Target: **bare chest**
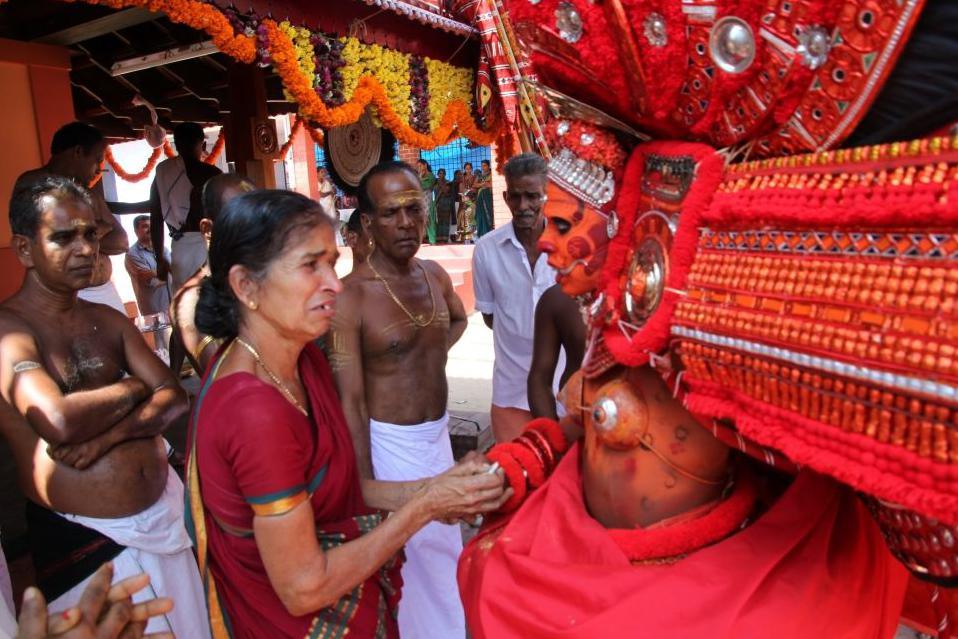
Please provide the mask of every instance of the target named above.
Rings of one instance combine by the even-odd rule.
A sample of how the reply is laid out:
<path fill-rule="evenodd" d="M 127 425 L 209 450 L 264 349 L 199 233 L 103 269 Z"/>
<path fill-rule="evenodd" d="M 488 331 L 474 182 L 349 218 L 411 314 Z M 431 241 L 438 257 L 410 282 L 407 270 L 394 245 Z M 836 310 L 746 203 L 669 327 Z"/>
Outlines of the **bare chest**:
<path fill-rule="evenodd" d="M 44 358 L 45 367 L 65 393 L 98 388 L 115 382 L 124 375 L 122 351 L 118 336 L 110 336 L 94 324 L 78 330 L 47 330 L 38 336 L 39 345 Z"/>
<path fill-rule="evenodd" d="M 421 290 L 409 290 L 391 295 L 383 289 L 367 297 L 363 315 L 363 329 L 362 334 L 364 358 L 402 358 L 438 348 L 444 353 L 446 349 L 450 320 L 449 310 L 444 299 L 437 291 L 430 295 L 425 286 Z"/>

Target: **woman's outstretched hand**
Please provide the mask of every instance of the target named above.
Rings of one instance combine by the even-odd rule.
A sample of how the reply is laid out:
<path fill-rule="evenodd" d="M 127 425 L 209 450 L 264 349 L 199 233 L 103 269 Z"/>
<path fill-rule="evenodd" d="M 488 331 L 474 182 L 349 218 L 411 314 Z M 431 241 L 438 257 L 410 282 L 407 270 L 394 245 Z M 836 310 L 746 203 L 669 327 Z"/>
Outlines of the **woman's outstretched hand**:
<path fill-rule="evenodd" d="M 431 520 L 451 521 L 497 510 L 512 494 L 512 488 L 505 489 L 503 476 L 501 469 L 489 474 L 490 466 L 480 455 L 469 456 L 447 471 L 428 480 L 422 490 L 420 498 Z"/>

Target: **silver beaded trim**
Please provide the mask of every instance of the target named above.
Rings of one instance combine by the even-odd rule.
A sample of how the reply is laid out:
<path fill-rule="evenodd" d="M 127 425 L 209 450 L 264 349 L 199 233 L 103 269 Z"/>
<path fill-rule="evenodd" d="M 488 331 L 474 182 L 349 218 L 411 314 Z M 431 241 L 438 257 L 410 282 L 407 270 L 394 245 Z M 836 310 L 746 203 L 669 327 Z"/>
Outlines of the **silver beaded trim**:
<path fill-rule="evenodd" d="M 831 359 L 771 346 L 756 342 L 702 331 L 682 326 L 672 326 L 672 335 L 694 340 L 715 346 L 738 350 L 755 355 L 780 360 L 799 366 L 818 370 L 910 393 L 918 393 L 948 402 L 958 401 L 958 387 L 930 380 L 883 371 Z"/>
<path fill-rule="evenodd" d="M 771 229 L 756 231 L 726 231 L 718 232 L 702 228 L 701 237 L 707 239 L 717 235 L 724 235 L 728 239 L 718 241 L 714 247 L 721 250 L 758 251 L 807 255 L 840 255 L 897 258 L 943 259 L 948 260 L 958 259 L 958 249 L 949 251 L 942 248 L 949 240 L 955 239 L 956 234 L 940 233 L 886 233 L 860 232 L 778 231 Z M 772 234 L 781 235 L 784 240 L 776 245 L 764 245 L 762 240 Z M 846 236 L 852 241 L 844 249 L 832 240 Z M 930 250 L 923 250 L 920 245 L 927 238 L 934 246 Z M 877 245 L 885 238 L 891 239 L 891 245 L 883 249 Z M 908 245 L 902 250 L 898 245 L 907 241 Z"/>
<path fill-rule="evenodd" d="M 615 197 L 615 181 L 613 173 L 598 165 L 578 157 L 570 150 L 563 147 L 549 162 L 549 177 L 562 187 L 594 208 L 599 210 Z"/>
<path fill-rule="evenodd" d="M 362 0 L 365 4 L 386 9 L 405 16 L 422 24 L 438 28 L 444 31 L 469 38 L 477 37 L 479 32 L 472 26 L 434 12 L 428 9 L 417 6 L 403 0 Z"/>

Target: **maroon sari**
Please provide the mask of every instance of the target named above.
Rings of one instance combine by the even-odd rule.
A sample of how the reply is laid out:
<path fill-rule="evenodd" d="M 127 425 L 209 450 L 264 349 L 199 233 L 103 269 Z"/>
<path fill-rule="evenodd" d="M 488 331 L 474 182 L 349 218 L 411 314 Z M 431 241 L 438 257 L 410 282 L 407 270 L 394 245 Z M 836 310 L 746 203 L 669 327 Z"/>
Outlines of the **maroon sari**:
<path fill-rule="evenodd" d="M 304 417 L 276 388 L 247 373 L 235 373 L 216 380 L 220 360 L 210 367 L 197 400 L 191 426 L 188 507 L 188 527 L 194 536 L 207 592 L 214 639 L 333 637 L 398 637 L 395 615 L 400 592 L 399 561 L 393 560 L 334 605 L 306 616 L 292 617 L 273 590 L 253 536 L 253 517 L 283 514 L 308 499 L 312 506 L 319 539 L 324 551 L 347 542 L 374 528 L 381 518 L 363 503 L 351 440 L 325 357 L 314 345 L 307 346 L 299 360 L 300 375 L 309 398 L 311 418 Z"/>

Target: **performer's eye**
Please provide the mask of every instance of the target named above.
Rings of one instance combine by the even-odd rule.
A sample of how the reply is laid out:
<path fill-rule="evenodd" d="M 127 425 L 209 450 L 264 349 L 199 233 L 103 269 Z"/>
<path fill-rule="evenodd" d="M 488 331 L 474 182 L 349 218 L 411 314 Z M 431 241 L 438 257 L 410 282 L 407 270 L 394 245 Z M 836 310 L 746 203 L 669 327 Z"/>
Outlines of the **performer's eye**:
<path fill-rule="evenodd" d="M 593 406 L 592 418 L 594 426 L 603 431 L 610 431 L 615 427 L 618 420 L 618 412 L 615 400 L 605 397 L 598 400 Z"/>
<path fill-rule="evenodd" d="M 568 233 L 572 226 L 570 222 L 562 218 L 555 217 L 550 220 L 557 232 L 561 235 Z"/>

